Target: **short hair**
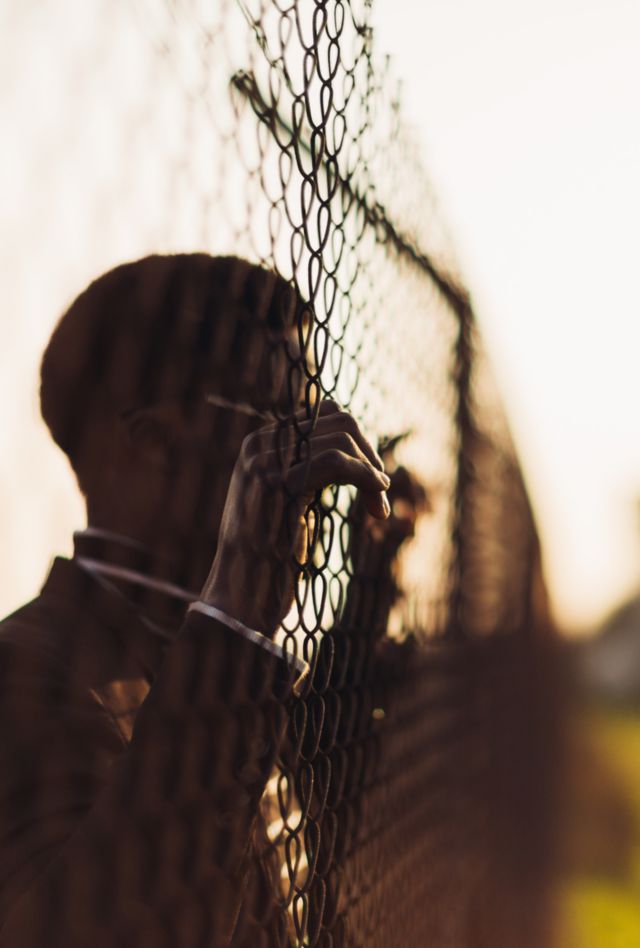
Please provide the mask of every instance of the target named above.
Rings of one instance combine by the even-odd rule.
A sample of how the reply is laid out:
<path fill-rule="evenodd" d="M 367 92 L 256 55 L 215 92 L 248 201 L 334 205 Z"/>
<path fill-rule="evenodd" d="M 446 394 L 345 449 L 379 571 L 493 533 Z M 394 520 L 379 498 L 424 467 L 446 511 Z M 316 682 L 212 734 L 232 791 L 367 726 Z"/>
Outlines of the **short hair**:
<path fill-rule="evenodd" d="M 268 369 L 267 349 L 276 345 L 295 324 L 298 297 L 290 285 L 277 274 L 235 257 L 213 257 L 203 253 L 149 256 L 117 267 L 96 279 L 69 307 L 55 329 L 42 358 L 40 396 L 42 415 L 53 437 L 78 473 L 77 458 L 87 425 L 101 416 L 119 414 L 169 399 L 188 402 L 207 390 L 226 396 L 259 402 Z"/>

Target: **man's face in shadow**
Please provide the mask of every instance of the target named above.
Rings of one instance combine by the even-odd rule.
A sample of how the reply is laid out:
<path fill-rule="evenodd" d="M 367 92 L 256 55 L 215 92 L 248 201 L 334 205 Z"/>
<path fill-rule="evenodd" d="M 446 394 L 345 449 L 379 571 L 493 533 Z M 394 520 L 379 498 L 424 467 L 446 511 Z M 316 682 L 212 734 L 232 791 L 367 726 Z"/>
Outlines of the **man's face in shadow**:
<path fill-rule="evenodd" d="M 193 583 L 201 582 L 211 564 L 230 478 L 244 439 L 257 428 L 298 410 L 308 373 L 308 359 L 302 357 L 309 313 L 296 293 L 280 276 L 238 258 L 186 254 L 150 257 L 117 267 L 97 279 L 76 299 L 55 329 L 43 358 L 41 376 L 41 412 L 55 440 L 69 457 L 87 501 L 88 524 L 128 536 L 177 563 L 181 571 L 192 561 Z"/>
<path fill-rule="evenodd" d="M 304 373 L 301 364 L 301 351 L 296 324 L 279 333 L 267 332 L 260 322 L 251 327 L 244 327 L 241 349 L 225 367 L 212 376 L 211 384 L 202 386 L 187 400 L 170 399 L 131 413 L 121 420 L 122 461 L 120 479 L 129 493 L 132 519 L 137 521 L 137 532 L 149 546 L 170 546 L 181 566 L 186 566 L 195 589 L 206 577 L 214 555 L 229 482 L 245 438 L 258 429 L 289 417 L 300 408 L 303 392 Z"/>

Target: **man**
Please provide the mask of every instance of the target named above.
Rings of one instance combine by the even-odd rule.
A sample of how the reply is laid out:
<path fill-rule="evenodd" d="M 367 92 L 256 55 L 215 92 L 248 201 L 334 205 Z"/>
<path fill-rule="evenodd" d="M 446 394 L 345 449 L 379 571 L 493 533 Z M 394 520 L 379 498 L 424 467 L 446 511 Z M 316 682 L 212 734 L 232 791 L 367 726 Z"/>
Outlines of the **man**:
<path fill-rule="evenodd" d="M 116 268 L 93 283 L 70 307 L 53 334 L 42 363 L 41 410 L 56 442 L 67 454 L 87 502 L 88 529 L 76 536 L 72 560 L 57 559 L 39 597 L 0 625 L 0 945 L 13 948 L 218 945 L 243 942 L 239 913 L 258 804 L 285 736 L 287 702 L 304 665 L 272 643 L 273 635 L 292 604 L 297 570 L 311 552 L 305 514 L 316 493 L 331 484 L 351 484 L 360 490 L 360 507 L 376 520 L 389 517 L 388 480 L 379 457 L 352 417 L 330 401 L 313 400 L 304 388 L 302 303 L 280 277 L 240 260 L 196 254 L 149 258 Z"/>

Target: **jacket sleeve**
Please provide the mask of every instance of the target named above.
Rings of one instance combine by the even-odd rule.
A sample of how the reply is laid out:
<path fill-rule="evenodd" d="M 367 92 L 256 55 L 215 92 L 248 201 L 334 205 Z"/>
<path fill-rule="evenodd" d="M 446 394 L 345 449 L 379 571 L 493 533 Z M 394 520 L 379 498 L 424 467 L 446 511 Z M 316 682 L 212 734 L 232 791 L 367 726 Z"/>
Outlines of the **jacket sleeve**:
<path fill-rule="evenodd" d="M 3 948 L 114 948 L 126 945 L 181 948 L 228 944 L 239 907 L 253 824 L 285 730 L 287 702 L 294 679 L 284 660 L 235 633 L 228 625 L 194 611 L 189 614 L 137 716 L 130 746 L 124 749 L 116 727 L 95 695 L 73 691 L 63 670 L 12 645 L 2 660 L 2 688 L 0 692 L 0 944 Z"/>

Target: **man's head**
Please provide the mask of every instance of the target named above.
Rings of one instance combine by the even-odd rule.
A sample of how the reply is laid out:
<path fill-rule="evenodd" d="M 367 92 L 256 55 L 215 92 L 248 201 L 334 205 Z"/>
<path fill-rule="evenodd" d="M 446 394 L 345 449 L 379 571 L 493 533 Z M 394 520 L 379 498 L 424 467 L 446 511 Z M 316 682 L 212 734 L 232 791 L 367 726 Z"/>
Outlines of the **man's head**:
<path fill-rule="evenodd" d="M 300 320 L 299 303 L 293 289 L 275 274 L 236 258 L 194 254 L 150 257 L 118 267 L 97 279 L 78 297 L 60 321 L 44 354 L 41 373 L 41 409 L 55 442 L 66 452 L 86 498 L 90 523 L 132 535 L 149 543 L 172 536 L 187 549 L 197 539 L 214 544 L 226 488 L 243 437 L 261 422 L 252 416 L 215 407 L 206 401 L 209 394 L 231 403 L 248 403 L 260 412 L 273 407 L 288 414 L 299 393 L 297 326 Z"/>

